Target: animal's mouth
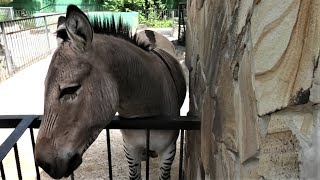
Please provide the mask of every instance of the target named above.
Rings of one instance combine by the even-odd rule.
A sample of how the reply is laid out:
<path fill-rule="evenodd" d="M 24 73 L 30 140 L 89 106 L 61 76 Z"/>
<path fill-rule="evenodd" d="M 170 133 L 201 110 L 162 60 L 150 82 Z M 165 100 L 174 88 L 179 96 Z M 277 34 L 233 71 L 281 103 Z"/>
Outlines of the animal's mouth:
<path fill-rule="evenodd" d="M 67 177 L 71 175 L 74 171 L 75 170 L 80 166 L 82 162 L 82 158 L 80 154 L 77 154 L 71 158 L 68 165 L 68 168 L 64 176 L 65 177 Z"/>

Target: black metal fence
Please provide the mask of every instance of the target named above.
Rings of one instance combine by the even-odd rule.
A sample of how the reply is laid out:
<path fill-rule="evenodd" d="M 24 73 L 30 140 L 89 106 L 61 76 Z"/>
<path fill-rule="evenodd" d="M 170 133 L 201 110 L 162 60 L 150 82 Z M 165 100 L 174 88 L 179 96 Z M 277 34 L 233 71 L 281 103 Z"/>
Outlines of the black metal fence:
<path fill-rule="evenodd" d="M 175 119 L 171 119 L 167 117 L 140 118 L 134 120 L 130 119 L 126 119 L 116 116 L 106 128 L 107 144 L 107 150 L 108 154 L 106 158 L 108 162 L 108 170 L 106 174 L 109 178 L 111 180 L 113 179 L 112 168 L 112 163 L 111 159 L 112 155 L 111 151 L 110 134 L 110 129 L 147 129 L 147 136 L 146 143 L 148 152 L 149 150 L 149 138 L 150 129 L 165 130 L 180 130 L 180 143 L 179 166 L 179 180 L 184 179 L 183 174 L 184 131 L 187 130 L 200 130 L 200 122 L 197 117 L 182 116 Z M 13 147 L 15 159 L 17 174 L 19 179 L 23 179 L 23 174 L 21 169 L 19 157 L 19 153 L 17 143 L 20 138 L 27 129 L 29 128 L 32 147 L 34 152 L 35 143 L 34 134 L 34 128 L 39 128 L 41 120 L 41 116 L 31 115 L 27 115 L 23 116 L 0 116 L 0 132 L 2 128 L 15 128 L 13 132 L 9 136 L 2 144 L 0 147 L 0 173 L 2 180 L 6 180 L 5 168 L 6 168 L 3 164 L 3 160 L 7 155 Z M 147 180 L 149 179 L 149 156 L 147 152 L 146 170 L 145 174 Z M 39 167 L 34 163 L 36 174 L 36 178 L 40 179 Z M 70 179 L 74 179 L 74 175 L 71 175 Z"/>
<path fill-rule="evenodd" d="M 51 15 L 42 16 L 36 17 L 30 17 L 26 18 L 7 21 L 0 22 L 0 31 L 1 35 L 0 42 L 0 81 L 5 79 L 11 76 L 16 72 L 36 62 L 51 53 L 49 52 L 56 47 L 56 42 L 54 34 L 58 17 L 63 14 L 53 14 Z"/>

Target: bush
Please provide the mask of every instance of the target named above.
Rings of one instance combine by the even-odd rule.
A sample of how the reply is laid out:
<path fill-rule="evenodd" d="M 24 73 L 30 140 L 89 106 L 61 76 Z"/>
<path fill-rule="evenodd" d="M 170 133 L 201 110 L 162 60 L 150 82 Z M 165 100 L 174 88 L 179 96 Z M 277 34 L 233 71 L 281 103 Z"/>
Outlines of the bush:
<path fill-rule="evenodd" d="M 160 15 L 160 12 L 165 10 L 166 8 L 164 4 L 163 4 L 161 0 L 150 0 L 148 10 L 145 10 L 145 0 L 137 0 L 133 1 L 125 0 L 105 0 L 104 3 L 103 7 L 110 11 L 117 12 L 126 12 L 135 11 L 139 12 L 139 22 L 140 24 L 144 24 L 149 27 L 155 27 L 159 28 L 168 27 L 172 27 L 174 21 L 170 20 L 163 20 Z M 145 13 L 148 12 L 148 19 L 145 18 Z"/>
<path fill-rule="evenodd" d="M 148 27 L 162 28 L 167 27 L 172 27 L 174 23 L 174 21 L 173 20 L 169 20 L 161 19 L 159 15 L 153 11 L 150 11 L 150 13 L 148 15 L 149 18 L 147 19 L 145 18 L 145 14 L 143 13 L 139 13 L 139 22 L 140 24 L 144 24 Z"/>
<path fill-rule="evenodd" d="M 0 14 L 0 22 L 5 21 L 10 19 L 5 15 Z"/>
<path fill-rule="evenodd" d="M 163 28 L 168 27 L 172 27 L 174 23 L 174 21 L 172 20 L 158 20 L 151 19 L 147 20 L 139 21 L 140 24 L 144 24 L 148 27 Z"/>

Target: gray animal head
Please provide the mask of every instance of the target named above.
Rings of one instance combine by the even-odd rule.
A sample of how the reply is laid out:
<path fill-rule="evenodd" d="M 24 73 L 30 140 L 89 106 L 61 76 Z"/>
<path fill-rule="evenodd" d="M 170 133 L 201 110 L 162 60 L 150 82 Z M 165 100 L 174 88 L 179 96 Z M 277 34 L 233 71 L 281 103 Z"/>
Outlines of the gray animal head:
<path fill-rule="evenodd" d="M 64 30 L 63 23 L 59 24 L 57 36 L 60 44 L 53 56 L 47 75 L 45 82 L 45 100 L 43 120 L 40 127 L 36 145 L 35 154 L 36 163 L 46 171 L 52 178 L 61 178 L 64 176 L 68 176 L 82 163 L 82 156 L 85 151 L 96 138 L 101 131 L 110 121 L 114 115 L 118 100 L 118 93 L 115 87 L 116 85 L 112 79 L 112 77 L 108 75 L 106 67 L 101 64 L 103 57 L 95 52 L 94 35 L 90 22 L 84 13 L 74 5 L 69 5 L 67 11 Z"/>

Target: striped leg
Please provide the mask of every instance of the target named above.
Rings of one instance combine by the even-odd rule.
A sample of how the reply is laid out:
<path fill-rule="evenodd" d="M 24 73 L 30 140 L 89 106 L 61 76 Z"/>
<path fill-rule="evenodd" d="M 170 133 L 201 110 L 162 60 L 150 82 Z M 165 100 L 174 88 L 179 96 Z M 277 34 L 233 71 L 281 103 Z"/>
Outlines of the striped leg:
<path fill-rule="evenodd" d="M 160 173 L 159 180 L 170 180 L 171 178 L 170 172 L 171 168 L 171 166 L 173 162 L 175 156 L 176 150 L 176 142 L 174 142 L 163 151 L 160 155 Z"/>
<path fill-rule="evenodd" d="M 141 180 L 141 151 L 137 148 L 133 148 L 130 146 L 126 144 L 125 143 L 124 148 L 125 153 L 129 166 L 129 179 L 132 180 Z"/>

